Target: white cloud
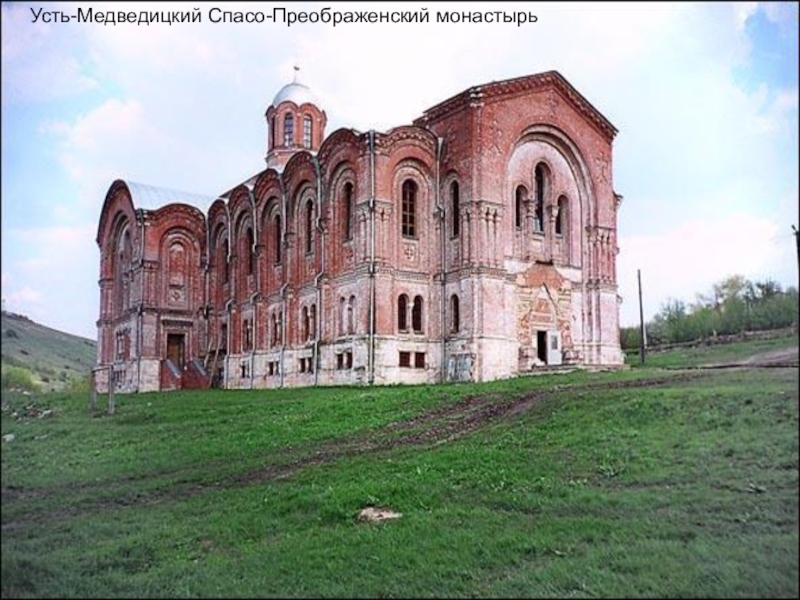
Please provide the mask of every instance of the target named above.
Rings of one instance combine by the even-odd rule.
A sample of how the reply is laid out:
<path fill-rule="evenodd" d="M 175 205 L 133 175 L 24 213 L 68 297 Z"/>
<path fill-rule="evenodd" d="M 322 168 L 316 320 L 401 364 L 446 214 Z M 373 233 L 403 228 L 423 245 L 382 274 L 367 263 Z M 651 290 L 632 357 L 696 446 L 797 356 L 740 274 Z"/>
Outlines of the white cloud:
<path fill-rule="evenodd" d="M 28 250 L 22 259 L 8 262 L 6 276 L 12 285 L 3 282 L 3 296 L 7 304 L 7 309 L 26 315 L 35 320 L 66 331 L 90 337 L 95 337 L 94 322 L 97 318 L 99 303 L 99 290 L 97 283 L 99 268 L 99 252 L 94 241 L 96 230 L 96 223 L 84 223 L 74 226 L 57 226 L 10 230 L 9 235 L 15 245 L 24 245 Z"/>
<path fill-rule="evenodd" d="M 759 2 L 747 1 L 749 2 L 739 2 L 734 4 L 734 9 L 737 29 L 742 30 L 745 28 L 747 20 L 759 10 Z"/>
<path fill-rule="evenodd" d="M 59 99 L 78 93 L 97 88 L 99 83 L 86 72 L 85 66 L 75 56 L 76 46 L 80 45 L 79 34 L 68 34 L 64 24 L 54 23 L 44 23 L 41 19 L 34 23 L 30 4 L 2 3 L 2 49 L 3 103 Z M 34 5 L 35 9 L 49 10 L 46 5 Z"/>
<path fill-rule="evenodd" d="M 39 307 L 41 304 L 42 293 L 27 286 L 24 286 L 8 293 L 3 296 L 5 303 L 6 310 L 20 314 L 24 314 L 32 307 Z"/>
<path fill-rule="evenodd" d="M 761 280 L 775 273 L 786 260 L 789 241 L 774 221 L 741 213 L 721 215 L 716 219 L 688 220 L 659 235 L 634 235 L 622 237 L 619 242 L 618 269 L 619 293 L 624 297 L 620 320 L 623 325 L 638 323 L 638 287 L 636 277 L 637 270 L 641 270 L 645 320 L 655 314 L 668 297 L 691 302 L 697 293 L 705 292 L 728 275 L 740 274 L 751 280 Z"/>
<path fill-rule="evenodd" d="M 304 81 L 311 83 L 325 100 L 327 109 L 341 117 L 341 125 L 362 130 L 373 128 L 380 130 L 407 123 L 421 115 L 423 110 L 473 85 L 557 68 L 584 93 L 583 82 L 609 84 L 608 77 L 616 77 L 632 64 L 644 62 L 656 39 L 666 39 L 672 26 L 687 9 L 675 4 L 628 8 L 615 4 L 598 7 L 592 4 L 563 5 L 548 3 L 525 5 L 517 3 L 438 3 L 429 10 L 434 21 L 437 12 L 485 11 L 530 9 L 540 18 L 538 23 L 521 27 L 493 24 L 396 24 L 388 23 L 342 29 L 311 27 L 300 29 L 294 51 L 280 65 L 280 72 L 288 79 L 294 61 L 302 64 Z M 363 10 L 361 4 L 337 4 L 337 10 Z M 391 10 L 398 5 L 388 4 L 381 10 Z"/>
<path fill-rule="evenodd" d="M 190 157 L 196 153 L 190 145 L 177 142 L 152 124 L 152 119 L 140 101 L 133 99 L 125 101 L 112 98 L 71 122 L 59 122 L 44 124 L 43 131 L 58 141 L 58 161 L 78 187 L 79 193 L 78 213 L 71 216 L 71 221 L 97 218 L 107 189 L 113 180 L 119 178 L 136 181 L 151 180 L 148 175 L 155 176 L 158 182 L 169 182 L 170 175 L 175 169 L 176 158 Z M 54 215 L 65 217 L 76 208 L 75 203 L 68 207 L 61 204 L 59 198 L 53 198 Z"/>
<path fill-rule="evenodd" d="M 796 23 L 797 15 L 797 7 L 796 3 L 788 2 L 764 2 L 760 3 L 767 18 L 771 21 L 778 24 L 783 24 L 793 19 Z"/>
<path fill-rule="evenodd" d="M 745 28 L 747 20 L 761 10 L 768 20 L 779 25 L 782 25 L 791 20 L 797 18 L 797 10 L 796 3 L 788 2 L 749 2 L 739 2 L 733 4 L 736 20 L 737 28 L 741 30 Z"/>

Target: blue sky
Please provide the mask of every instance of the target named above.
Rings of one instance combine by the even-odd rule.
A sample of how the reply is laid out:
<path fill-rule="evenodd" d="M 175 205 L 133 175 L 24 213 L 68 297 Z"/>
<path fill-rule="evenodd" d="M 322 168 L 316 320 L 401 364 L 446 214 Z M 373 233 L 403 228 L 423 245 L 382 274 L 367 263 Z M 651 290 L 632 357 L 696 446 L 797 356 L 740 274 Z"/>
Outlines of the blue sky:
<path fill-rule="evenodd" d="M 613 187 L 625 197 L 620 211 L 618 273 L 622 325 L 638 322 L 636 270 L 641 268 L 647 319 L 670 297 L 688 301 L 731 273 L 797 286 L 797 265 L 792 224 L 798 225 L 798 12 L 796 3 L 467 3 L 379 3 L 375 10 L 429 10 L 432 24 L 226 24 L 209 22 L 209 9 L 238 10 L 233 3 L 130 4 L 13 2 L 2 4 L 2 295 L 5 308 L 65 331 L 95 338 L 99 301 L 96 227 L 105 192 L 115 177 L 214 196 L 262 169 L 266 140 L 263 114 L 275 93 L 293 77 L 292 65 L 301 64 L 301 80 L 315 91 L 328 115 L 328 133 L 340 127 L 383 130 L 412 121 L 428 107 L 473 85 L 556 68 L 620 130 L 614 144 Z M 201 9 L 203 23 L 108 26 L 88 23 L 34 23 L 30 7 L 76 14 L 79 6 L 101 10 L 161 11 Z M 436 11 L 530 10 L 540 17 L 536 24 L 436 24 Z M 296 11 L 324 8 L 367 10 L 366 4 L 336 3 L 280 4 Z M 242 11 L 270 10 L 274 4 L 246 2 L 237 6 Z"/>

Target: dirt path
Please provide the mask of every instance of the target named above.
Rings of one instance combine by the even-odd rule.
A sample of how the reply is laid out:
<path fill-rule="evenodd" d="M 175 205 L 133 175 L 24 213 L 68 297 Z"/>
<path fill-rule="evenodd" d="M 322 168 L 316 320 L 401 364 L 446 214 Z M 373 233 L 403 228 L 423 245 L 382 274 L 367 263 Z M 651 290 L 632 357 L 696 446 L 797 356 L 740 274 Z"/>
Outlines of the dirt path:
<path fill-rule="evenodd" d="M 704 369 L 745 367 L 798 367 L 800 363 L 798 358 L 800 349 L 796 348 L 786 348 L 777 350 L 762 352 L 741 360 L 718 363 L 712 363 L 700 365 L 696 368 Z"/>
<path fill-rule="evenodd" d="M 782 349 L 760 353 L 750 357 L 743 363 L 749 366 L 798 366 L 799 362 L 798 357 L 800 353 L 800 349 L 796 347 L 794 348 Z"/>

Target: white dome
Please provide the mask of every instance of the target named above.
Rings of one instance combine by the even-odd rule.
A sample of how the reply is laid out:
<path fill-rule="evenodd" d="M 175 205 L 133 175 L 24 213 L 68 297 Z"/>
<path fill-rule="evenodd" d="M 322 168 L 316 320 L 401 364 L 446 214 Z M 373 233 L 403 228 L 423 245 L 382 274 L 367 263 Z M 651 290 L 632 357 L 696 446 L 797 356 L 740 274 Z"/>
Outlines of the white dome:
<path fill-rule="evenodd" d="M 272 102 L 272 106 L 276 107 L 283 102 L 287 101 L 291 101 L 299 106 L 305 103 L 311 103 L 318 106 L 318 102 L 316 97 L 306 85 L 294 82 L 284 86 L 276 95 Z"/>

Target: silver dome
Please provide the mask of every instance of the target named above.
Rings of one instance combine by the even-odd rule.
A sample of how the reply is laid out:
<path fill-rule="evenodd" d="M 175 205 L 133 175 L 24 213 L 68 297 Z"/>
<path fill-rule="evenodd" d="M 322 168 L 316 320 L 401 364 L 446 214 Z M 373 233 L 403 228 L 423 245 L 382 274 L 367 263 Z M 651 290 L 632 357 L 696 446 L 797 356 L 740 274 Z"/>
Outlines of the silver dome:
<path fill-rule="evenodd" d="M 277 93 L 272 102 L 272 106 L 276 107 L 281 103 L 287 101 L 291 101 L 299 106 L 305 103 L 311 103 L 318 106 L 318 101 L 316 97 L 307 86 L 296 82 L 293 82 L 286 85 Z"/>

